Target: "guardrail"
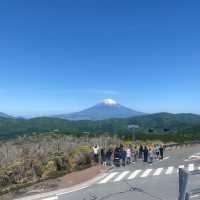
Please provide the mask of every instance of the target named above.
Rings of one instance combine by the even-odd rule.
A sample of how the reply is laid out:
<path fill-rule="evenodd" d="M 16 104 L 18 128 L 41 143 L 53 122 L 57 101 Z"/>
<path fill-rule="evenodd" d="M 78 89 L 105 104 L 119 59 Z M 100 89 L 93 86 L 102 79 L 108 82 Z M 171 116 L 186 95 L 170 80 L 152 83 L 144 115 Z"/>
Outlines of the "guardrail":
<path fill-rule="evenodd" d="M 200 188 L 197 188 L 190 191 L 187 191 L 188 181 L 188 177 L 191 176 L 196 175 L 200 175 L 200 170 L 191 171 L 191 172 L 185 170 L 181 168 L 179 168 L 179 195 L 178 200 L 189 200 L 191 196 L 195 196 L 194 195 L 200 194 Z"/>

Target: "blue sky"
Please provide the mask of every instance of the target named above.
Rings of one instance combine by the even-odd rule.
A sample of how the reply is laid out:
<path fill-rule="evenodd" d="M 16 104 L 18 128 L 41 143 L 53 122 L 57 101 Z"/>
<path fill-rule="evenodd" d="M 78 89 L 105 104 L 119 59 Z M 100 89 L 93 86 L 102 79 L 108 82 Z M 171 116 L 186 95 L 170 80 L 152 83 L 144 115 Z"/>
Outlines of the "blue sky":
<path fill-rule="evenodd" d="M 22 0 L 0 1 L 0 111 L 17 115 L 31 115 L 61 113 L 76 111 L 92 105 L 106 98 L 112 98 L 119 102 L 132 108 L 145 112 L 189 112 L 200 113 L 200 28 L 200 1 L 168 0 L 169 1 L 157 0 L 152 1 L 146 0 L 137 1 L 131 0 L 124 1 L 114 0 L 86 0 L 82 1 L 72 0 L 36 0 L 32 1 Z"/>

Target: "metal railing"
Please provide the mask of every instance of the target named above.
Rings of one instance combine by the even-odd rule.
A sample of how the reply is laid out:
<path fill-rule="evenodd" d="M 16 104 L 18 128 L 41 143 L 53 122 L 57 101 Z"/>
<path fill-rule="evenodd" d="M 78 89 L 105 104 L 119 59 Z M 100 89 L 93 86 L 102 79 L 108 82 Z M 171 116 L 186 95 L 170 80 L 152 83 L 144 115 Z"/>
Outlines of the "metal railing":
<path fill-rule="evenodd" d="M 200 188 L 192 189 L 194 190 L 187 191 L 188 181 L 188 177 L 191 176 L 196 175 L 200 175 L 200 170 L 191 171 L 191 172 L 185 170 L 181 168 L 179 168 L 179 195 L 178 200 L 189 200 L 190 198 L 191 197 L 195 195 L 200 194 Z"/>

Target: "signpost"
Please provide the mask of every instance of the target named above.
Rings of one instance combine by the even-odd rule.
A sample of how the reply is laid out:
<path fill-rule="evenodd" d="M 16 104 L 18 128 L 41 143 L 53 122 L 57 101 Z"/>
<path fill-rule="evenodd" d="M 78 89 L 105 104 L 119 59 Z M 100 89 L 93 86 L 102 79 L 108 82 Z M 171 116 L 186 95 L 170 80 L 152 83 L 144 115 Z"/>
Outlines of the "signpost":
<path fill-rule="evenodd" d="M 136 135 L 134 130 L 139 128 L 139 125 L 131 124 L 129 126 L 128 124 L 128 128 L 131 132 L 132 130 L 132 136 L 133 142 L 136 142 Z"/>

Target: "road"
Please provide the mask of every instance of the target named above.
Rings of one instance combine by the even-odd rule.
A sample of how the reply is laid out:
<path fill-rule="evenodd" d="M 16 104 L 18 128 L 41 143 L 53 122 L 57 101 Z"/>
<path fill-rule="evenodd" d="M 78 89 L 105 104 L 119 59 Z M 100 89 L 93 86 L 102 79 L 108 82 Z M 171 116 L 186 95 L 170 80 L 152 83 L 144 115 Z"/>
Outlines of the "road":
<path fill-rule="evenodd" d="M 183 167 L 190 171 L 200 169 L 200 160 L 184 160 L 188 157 L 196 153 L 200 152 L 200 145 L 196 145 L 192 147 L 187 147 L 166 151 L 165 155 L 165 159 L 161 161 L 156 161 L 152 164 L 145 164 L 141 161 L 138 161 L 135 166 L 132 165 L 124 167 L 118 168 L 114 168 L 105 174 L 99 179 L 87 188 L 78 190 L 74 192 L 61 193 L 55 194 L 51 196 L 40 198 L 37 200 L 108 200 L 120 200 L 124 199 L 129 200 L 173 200 L 177 199 L 178 195 L 178 168 Z M 194 188 L 200 186 L 200 183 L 197 177 L 195 177 L 190 180 L 190 188 Z"/>

